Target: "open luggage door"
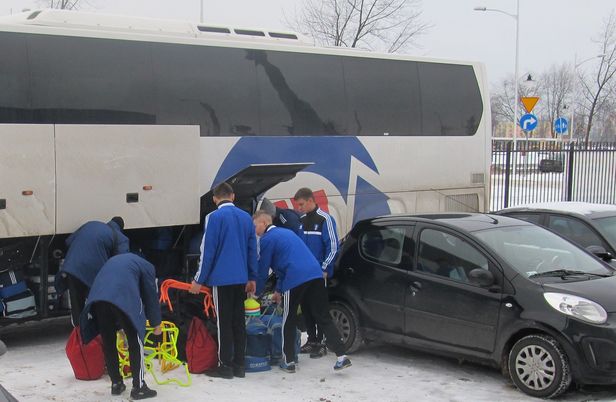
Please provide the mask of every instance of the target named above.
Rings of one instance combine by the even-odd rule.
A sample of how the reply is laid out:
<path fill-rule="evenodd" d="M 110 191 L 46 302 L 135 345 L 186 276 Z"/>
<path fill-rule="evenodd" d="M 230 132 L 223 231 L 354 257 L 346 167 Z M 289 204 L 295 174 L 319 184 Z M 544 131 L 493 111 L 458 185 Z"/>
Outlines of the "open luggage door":
<path fill-rule="evenodd" d="M 251 214 L 255 211 L 259 198 L 270 189 L 279 183 L 289 181 L 299 172 L 314 163 L 306 163 L 266 164 L 256 164 L 250 165 L 223 181 L 231 185 L 235 194 L 235 205 Z M 213 190 L 210 190 L 201 197 L 201 208 L 202 218 L 216 208 L 212 200 Z M 221 183 L 212 183 L 214 187 Z"/>

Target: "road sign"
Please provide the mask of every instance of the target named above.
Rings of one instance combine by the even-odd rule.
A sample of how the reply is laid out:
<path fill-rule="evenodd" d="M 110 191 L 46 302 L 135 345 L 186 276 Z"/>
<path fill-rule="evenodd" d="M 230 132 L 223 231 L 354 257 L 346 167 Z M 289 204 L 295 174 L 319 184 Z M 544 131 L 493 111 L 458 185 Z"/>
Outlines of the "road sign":
<path fill-rule="evenodd" d="M 521 97 L 521 101 L 527 113 L 531 113 L 533 109 L 539 100 L 541 98 L 537 97 Z"/>
<path fill-rule="evenodd" d="M 562 134 L 568 131 L 568 121 L 566 118 L 560 117 L 555 120 L 554 125 L 554 131 L 558 134 Z"/>
<path fill-rule="evenodd" d="M 520 118 L 520 127 L 525 131 L 531 131 L 535 129 L 537 127 L 538 121 L 537 117 L 534 115 L 529 113 L 524 115 Z"/>

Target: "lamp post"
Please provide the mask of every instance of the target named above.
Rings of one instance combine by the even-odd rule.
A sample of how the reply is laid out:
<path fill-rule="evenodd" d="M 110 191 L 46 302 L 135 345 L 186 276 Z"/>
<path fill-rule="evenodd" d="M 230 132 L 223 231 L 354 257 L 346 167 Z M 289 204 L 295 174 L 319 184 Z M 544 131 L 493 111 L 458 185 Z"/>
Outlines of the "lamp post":
<path fill-rule="evenodd" d="M 514 19 L 516 23 L 515 34 L 515 57 L 514 64 L 515 62 L 514 73 L 515 80 L 514 87 L 514 107 L 513 130 L 513 149 L 517 150 L 517 141 L 518 107 L 519 102 L 518 97 L 519 85 L 518 81 L 519 69 L 519 0 L 516 0 L 516 13 L 514 14 L 501 10 L 488 8 L 481 6 L 473 8 L 476 11 L 488 11 L 502 13 Z"/>

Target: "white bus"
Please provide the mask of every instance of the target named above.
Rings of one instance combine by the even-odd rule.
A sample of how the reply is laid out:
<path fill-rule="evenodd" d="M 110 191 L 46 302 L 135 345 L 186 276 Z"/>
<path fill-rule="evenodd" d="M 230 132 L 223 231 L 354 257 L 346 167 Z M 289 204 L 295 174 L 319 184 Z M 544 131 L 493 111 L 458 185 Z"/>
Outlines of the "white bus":
<path fill-rule="evenodd" d="M 89 220 L 104 220 L 116 215 L 123 216 L 131 243 L 147 256 L 153 249 L 162 260 L 175 252 L 180 265 L 204 215 L 213 208 L 208 192 L 212 186 L 227 179 L 235 189 L 241 206 L 252 211 L 263 194 L 281 206 L 292 208 L 292 196 L 299 187 L 310 187 L 319 196 L 319 204 L 336 219 L 341 237 L 360 219 L 388 213 L 487 210 L 491 128 L 487 81 L 483 64 L 436 60 L 347 49 L 315 47 L 296 34 L 53 10 L 39 10 L 0 19 L 0 251 L 0 272 L 28 263 L 28 275 L 40 276 L 38 318 L 55 314 L 45 288 L 63 256 L 65 236 Z"/>

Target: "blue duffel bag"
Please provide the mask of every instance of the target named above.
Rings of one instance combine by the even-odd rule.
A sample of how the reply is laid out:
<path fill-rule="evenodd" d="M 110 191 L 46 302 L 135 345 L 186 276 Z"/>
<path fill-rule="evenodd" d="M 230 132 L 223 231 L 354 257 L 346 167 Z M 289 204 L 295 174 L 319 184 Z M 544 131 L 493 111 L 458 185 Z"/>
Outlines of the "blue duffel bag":
<path fill-rule="evenodd" d="M 272 337 L 268 330 L 267 326 L 257 317 L 249 317 L 246 321 L 246 334 L 247 338 L 245 358 L 245 368 L 246 372 L 257 372 L 271 370 L 269 363 Z"/>

